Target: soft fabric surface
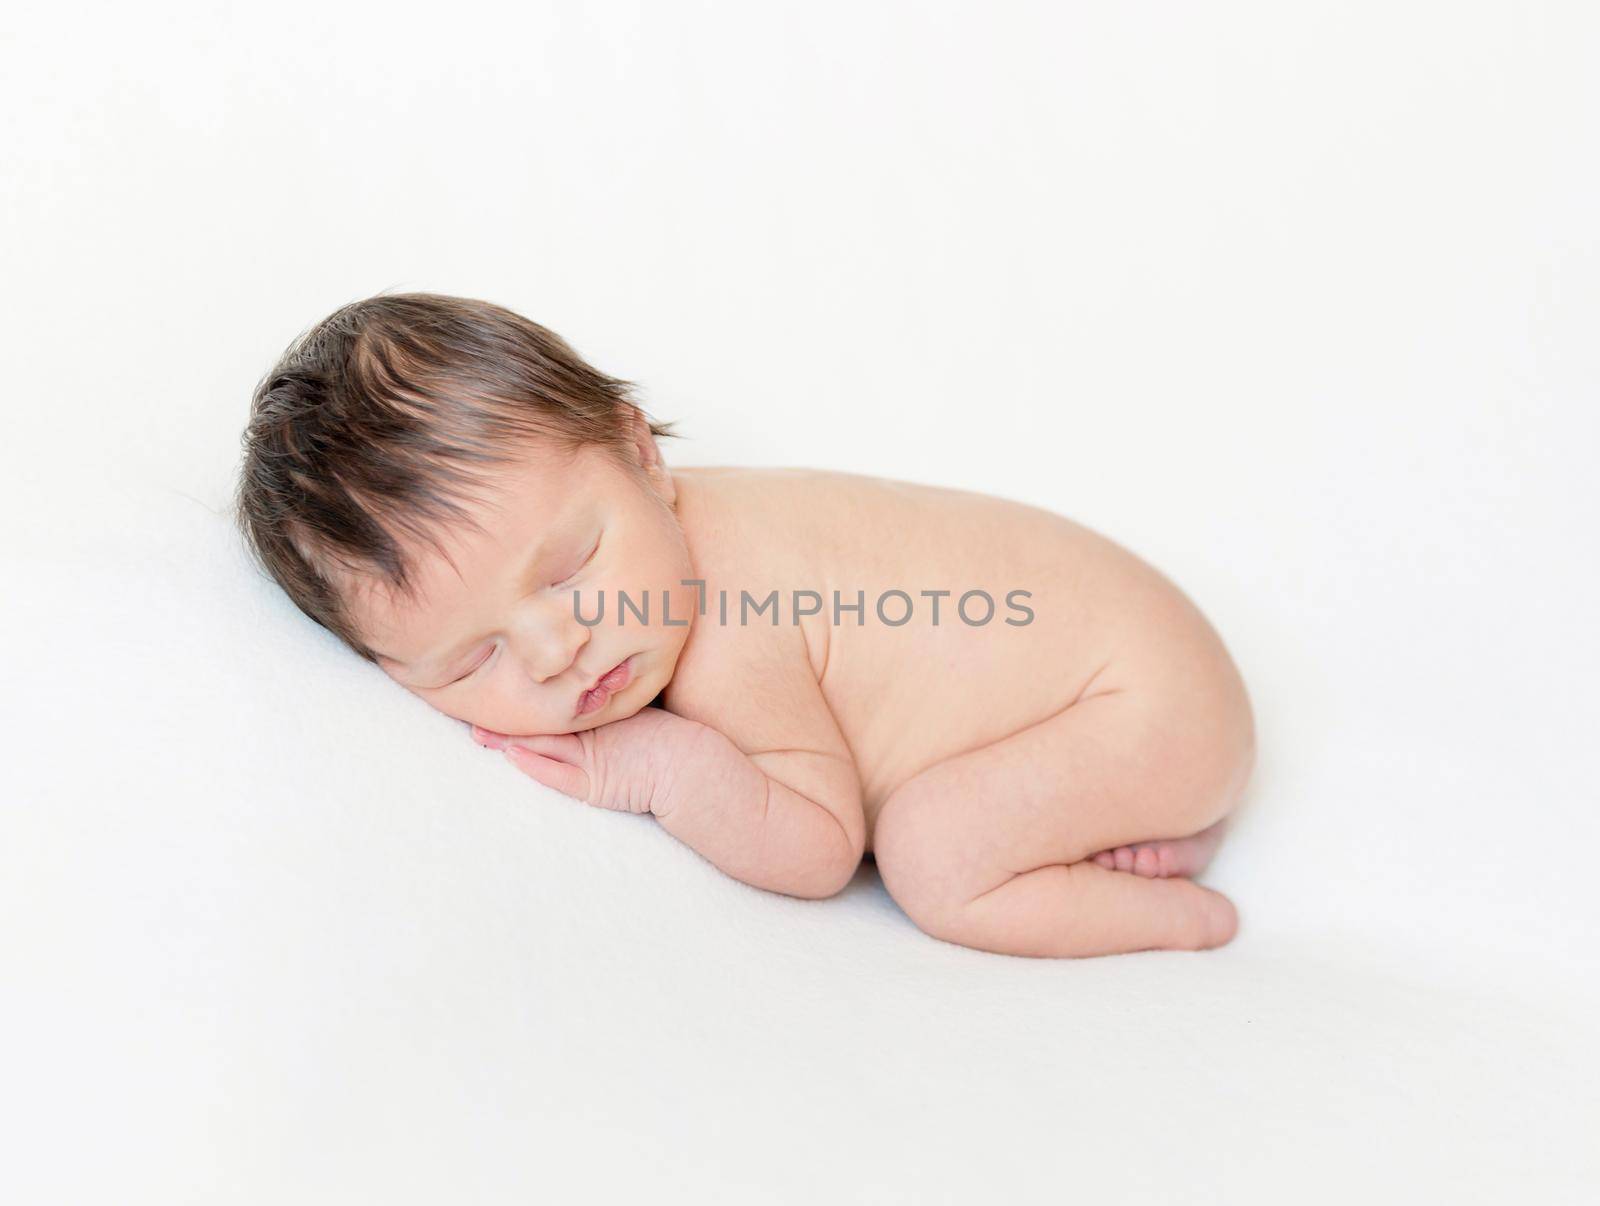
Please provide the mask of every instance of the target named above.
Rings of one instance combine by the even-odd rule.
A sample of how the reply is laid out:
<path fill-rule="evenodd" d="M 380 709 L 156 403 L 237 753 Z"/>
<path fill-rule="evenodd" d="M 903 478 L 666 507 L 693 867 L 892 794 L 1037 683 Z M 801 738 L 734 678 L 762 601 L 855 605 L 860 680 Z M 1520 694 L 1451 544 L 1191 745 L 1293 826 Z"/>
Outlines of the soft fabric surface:
<path fill-rule="evenodd" d="M 97 1185 L 112 1200 L 492 1200 L 606 1188 L 722 1201 L 941 1198 L 1055 1186 L 1127 1200 L 1251 1200 L 1298 1183 L 1313 1201 L 1372 1191 L 1486 1202 L 1532 1182 L 1572 1202 L 1594 1171 L 1593 908 L 1589 822 L 1508 842 L 1519 810 L 1577 804 L 1593 773 L 1578 747 L 1523 768 L 1510 757 L 1542 740 L 1534 723 L 1498 712 L 1498 733 L 1450 731 L 1471 707 L 1439 690 L 1396 706 L 1334 660 L 1309 680 L 1265 664 L 1257 685 L 1266 755 L 1250 807 L 1208 877 L 1239 902 L 1245 926 L 1229 948 L 1057 963 L 987 955 L 927 939 L 897 911 L 869 865 L 839 898 L 807 903 L 728 880 L 645 818 L 600 812 L 547 792 L 322 636 L 255 578 L 224 525 L 194 501 L 153 490 L 123 501 L 149 525 L 84 557 L 23 562 L 35 590 L 12 600 L 13 665 L 31 703 L 8 718 L 15 746 L 4 843 L 10 1085 L 32 1187 Z"/>
<path fill-rule="evenodd" d="M 1184 9 L 813 5 L 792 12 L 737 4 L 364 14 L 343 28 L 292 6 L 256 17 L 175 12 L 176 38 L 142 11 L 106 8 L 87 26 L 29 25 L 0 98 L 19 120 L 6 191 L 8 370 L 5 786 L 0 824 L 0 1107 L 6 1115 L 0 1198 L 13 1203 L 690 1201 L 1583 1202 L 1594 1195 L 1597 1053 L 1596 483 L 1597 184 L 1593 17 L 1585 7 L 1288 6 Z M 838 898 L 800 902 L 732 882 L 646 819 L 596 811 L 542 789 L 315 628 L 248 564 L 224 514 L 248 390 L 291 335 L 341 302 L 395 284 L 498 299 L 559 330 L 692 438 L 664 446 L 670 463 L 809 464 L 999 492 L 1065 512 L 1129 545 L 1183 585 L 1234 649 L 1256 705 L 1262 757 L 1245 811 L 1206 878 L 1239 903 L 1243 930 L 1227 949 L 1059 962 L 986 955 L 924 937 L 887 898 L 870 862 Z"/>

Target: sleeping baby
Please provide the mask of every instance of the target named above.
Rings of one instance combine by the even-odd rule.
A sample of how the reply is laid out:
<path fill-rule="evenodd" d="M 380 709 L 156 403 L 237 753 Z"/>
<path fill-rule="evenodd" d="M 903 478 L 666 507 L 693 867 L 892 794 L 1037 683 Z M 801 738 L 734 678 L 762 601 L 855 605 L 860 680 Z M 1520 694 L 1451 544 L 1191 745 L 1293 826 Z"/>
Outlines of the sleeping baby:
<path fill-rule="evenodd" d="M 1045 509 L 965 491 L 814 469 L 666 467 L 657 441 L 674 435 L 631 401 L 632 383 L 597 372 L 555 333 L 495 304 L 433 293 L 382 294 L 344 307 L 299 337 L 255 390 L 237 499 L 237 518 L 254 555 L 303 612 L 538 783 L 593 806 L 646 814 L 727 874 L 764 889 L 814 899 L 838 893 L 870 854 L 889 894 L 924 933 L 971 948 L 1027 956 L 1077 956 L 1223 945 L 1238 928 L 1231 901 L 1194 881 L 1208 863 L 1255 764 L 1254 724 L 1247 691 L 1219 635 L 1172 581 L 1112 541 Z"/>

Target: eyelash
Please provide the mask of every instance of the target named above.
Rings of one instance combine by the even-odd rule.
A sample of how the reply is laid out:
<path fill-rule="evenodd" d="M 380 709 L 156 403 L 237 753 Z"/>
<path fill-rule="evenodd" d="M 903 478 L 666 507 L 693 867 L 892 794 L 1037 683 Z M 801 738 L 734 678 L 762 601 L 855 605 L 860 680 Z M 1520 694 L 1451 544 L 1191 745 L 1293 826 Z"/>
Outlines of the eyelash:
<path fill-rule="evenodd" d="M 599 537 L 584 558 L 581 564 L 570 574 L 564 579 L 552 584 L 553 587 L 558 588 L 565 586 L 578 576 L 593 558 L 598 549 L 600 541 Z"/>
<path fill-rule="evenodd" d="M 576 578 L 581 571 L 590 563 L 597 552 L 601 539 L 597 537 L 596 541 L 580 565 L 564 579 L 551 585 L 556 588 L 562 587 Z M 491 649 L 490 653 L 465 673 L 443 685 L 445 687 L 456 685 L 468 679 L 485 665 L 493 658 L 495 650 Z"/>
<path fill-rule="evenodd" d="M 494 651 L 492 648 L 490 653 L 481 660 L 465 673 L 461 675 L 456 679 L 443 685 L 447 687 L 464 681 L 475 673 L 485 665 L 494 656 Z"/>

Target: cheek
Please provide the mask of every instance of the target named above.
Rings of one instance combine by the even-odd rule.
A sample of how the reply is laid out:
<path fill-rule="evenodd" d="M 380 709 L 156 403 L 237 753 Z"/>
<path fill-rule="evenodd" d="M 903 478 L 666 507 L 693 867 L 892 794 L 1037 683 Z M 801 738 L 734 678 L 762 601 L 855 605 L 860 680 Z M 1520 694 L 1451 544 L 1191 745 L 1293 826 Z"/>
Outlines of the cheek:
<path fill-rule="evenodd" d="M 688 590 L 692 595 L 694 587 L 680 587 L 680 579 L 694 577 L 687 554 L 677 533 L 664 533 L 658 528 L 647 528 L 628 547 L 616 549 L 594 582 L 595 586 L 603 585 L 611 590 L 624 589 L 636 598 L 646 591 L 655 599 L 664 591 Z M 585 601 L 592 597 L 592 588 L 586 588 Z"/>
<path fill-rule="evenodd" d="M 675 622 L 681 619 L 698 619 L 702 592 L 708 588 L 701 585 L 678 585 L 678 581 L 691 575 L 687 568 L 681 574 L 674 568 L 674 576 L 670 579 L 672 583 L 666 593 L 672 597 L 672 607 L 669 614 Z M 712 600 L 707 600 L 707 610 L 712 606 Z"/>
<path fill-rule="evenodd" d="M 671 585 L 664 593 L 669 605 L 659 620 L 662 635 L 668 641 L 681 645 L 687 638 L 691 625 L 703 619 L 700 610 L 702 591 L 708 588 L 693 585 L 685 586 L 677 584 L 679 579 L 692 576 L 689 570 L 685 569 L 680 573 L 675 571 L 670 579 Z M 715 595 L 709 595 L 705 601 L 705 611 L 714 617 L 716 606 Z M 670 626 L 664 622 L 669 615 L 672 621 Z M 658 593 L 656 597 L 660 599 L 664 596 Z"/>
<path fill-rule="evenodd" d="M 699 621 L 702 596 L 711 589 L 707 584 L 683 585 L 684 581 L 699 578 L 690 560 L 680 532 L 675 530 L 673 543 L 664 551 L 660 559 L 661 588 L 670 595 L 670 614 L 674 621 Z M 687 638 L 687 628 L 675 626 L 666 630 L 680 643 Z M 715 595 L 705 597 L 705 610 L 712 613 L 715 608 Z"/>
<path fill-rule="evenodd" d="M 476 725 L 488 731 L 506 733 L 518 733 L 526 723 L 526 717 L 495 692 L 483 690 L 463 690 L 453 693 L 448 705 L 440 701 L 433 706 L 444 714 L 462 723 Z"/>
<path fill-rule="evenodd" d="M 651 566 L 661 589 L 679 589 L 680 579 L 696 577 L 682 532 L 675 523 L 657 534 L 651 549 Z M 691 587 L 682 589 L 695 590 Z"/>

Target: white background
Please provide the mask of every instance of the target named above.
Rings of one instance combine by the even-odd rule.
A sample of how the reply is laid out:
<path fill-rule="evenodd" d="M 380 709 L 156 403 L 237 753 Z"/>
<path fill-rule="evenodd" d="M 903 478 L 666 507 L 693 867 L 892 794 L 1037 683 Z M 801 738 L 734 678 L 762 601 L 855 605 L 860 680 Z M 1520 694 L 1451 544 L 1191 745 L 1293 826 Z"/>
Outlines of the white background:
<path fill-rule="evenodd" d="M 1585 4 L 808 3 L 31 6 L 0 18 L 0 327 L 5 333 L 5 727 L 0 834 L 0 1195 L 13 1202 L 517 1202 L 543 1195 L 712 1201 L 1328 1201 L 1577 1202 L 1594 1191 L 1600 989 L 1596 721 L 1600 400 L 1600 10 Z M 798 902 L 729 881 L 646 819 L 600 813 L 540 789 L 315 629 L 246 563 L 226 516 L 250 389 L 292 337 L 341 303 L 394 287 L 486 297 L 554 328 L 689 438 L 664 444 L 670 463 L 812 465 L 995 492 L 1062 511 L 1127 545 L 1180 583 L 1224 635 L 1251 687 L 1263 752 L 1247 808 L 1206 879 L 1240 904 L 1242 933 L 1224 950 L 1054 962 L 987 955 L 927 939 L 894 908 L 869 864 L 836 899 Z"/>

